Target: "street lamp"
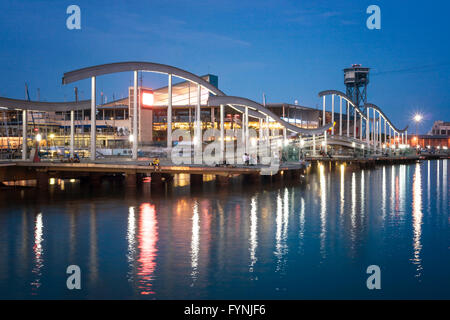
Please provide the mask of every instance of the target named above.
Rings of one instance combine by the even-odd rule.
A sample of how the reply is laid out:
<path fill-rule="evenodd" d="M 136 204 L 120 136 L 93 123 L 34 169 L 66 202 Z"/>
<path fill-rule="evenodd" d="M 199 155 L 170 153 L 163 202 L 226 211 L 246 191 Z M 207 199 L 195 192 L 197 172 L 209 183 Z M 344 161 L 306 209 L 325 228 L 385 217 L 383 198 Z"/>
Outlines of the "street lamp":
<path fill-rule="evenodd" d="M 416 138 L 418 134 L 418 124 L 422 121 L 423 117 L 421 114 L 417 113 L 418 114 L 415 114 L 414 118 L 413 118 L 416 124 Z"/>
<path fill-rule="evenodd" d="M 423 116 L 419 114 L 416 114 L 414 117 L 414 119 L 417 123 L 421 121 L 423 118 Z"/>

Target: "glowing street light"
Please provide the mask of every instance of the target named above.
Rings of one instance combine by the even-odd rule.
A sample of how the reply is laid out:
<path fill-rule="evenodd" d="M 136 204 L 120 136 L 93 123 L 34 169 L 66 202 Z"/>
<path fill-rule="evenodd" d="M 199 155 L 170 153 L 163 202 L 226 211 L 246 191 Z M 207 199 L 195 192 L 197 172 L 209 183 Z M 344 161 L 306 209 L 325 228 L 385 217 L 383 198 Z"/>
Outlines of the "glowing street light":
<path fill-rule="evenodd" d="M 417 113 L 418 114 L 415 114 L 414 118 L 413 118 L 416 123 L 416 137 L 418 133 L 418 124 L 422 121 L 423 117 L 421 114 Z"/>
<path fill-rule="evenodd" d="M 42 137 L 40 133 L 38 133 L 35 138 L 37 142 L 40 142 L 42 139 Z"/>
<path fill-rule="evenodd" d="M 417 114 L 414 116 L 414 120 L 416 123 L 420 122 L 423 118 L 423 116 L 419 114 Z"/>
<path fill-rule="evenodd" d="M 134 140 L 134 136 L 135 135 L 131 134 L 129 136 L 129 142 L 131 142 L 131 144 Z"/>

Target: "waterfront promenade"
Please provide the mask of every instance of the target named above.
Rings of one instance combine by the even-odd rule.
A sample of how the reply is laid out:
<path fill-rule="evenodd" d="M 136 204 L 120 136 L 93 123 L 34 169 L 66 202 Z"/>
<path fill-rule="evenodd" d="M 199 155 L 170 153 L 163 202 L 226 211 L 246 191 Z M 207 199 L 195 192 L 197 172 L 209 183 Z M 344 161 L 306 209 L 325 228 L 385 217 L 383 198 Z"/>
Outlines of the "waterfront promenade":
<path fill-rule="evenodd" d="M 278 180 L 281 176 L 297 179 L 302 175 L 307 173 L 308 166 L 315 166 L 320 163 L 329 166 L 338 166 L 343 165 L 358 168 L 373 168 L 380 165 L 408 164 L 431 158 L 431 155 L 406 155 L 402 156 L 384 156 L 357 158 L 346 156 L 324 157 L 307 157 L 305 162 L 284 162 L 273 168 L 261 165 L 229 165 L 225 166 L 189 165 L 176 165 L 167 160 L 162 159 L 159 166 L 151 166 L 152 159 L 145 159 L 124 161 L 115 159 L 106 159 L 94 161 L 83 161 L 79 163 L 66 163 L 59 161 L 43 161 L 39 162 L 23 161 L 0 161 L 0 182 L 13 185 L 19 181 L 35 180 L 38 188 L 47 188 L 50 179 L 79 179 L 97 185 L 105 178 L 124 179 L 126 187 L 134 187 L 146 179 L 150 178 L 152 184 L 158 185 L 172 181 L 174 175 L 181 174 L 189 175 L 192 183 L 202 183 L 204 175 L 213 175 L 220 184 L 228 184 L 230 179 L 240 176 L 256 181 Z M 448 158 L 448 155 L 441 155 L 440 158 Z"/>

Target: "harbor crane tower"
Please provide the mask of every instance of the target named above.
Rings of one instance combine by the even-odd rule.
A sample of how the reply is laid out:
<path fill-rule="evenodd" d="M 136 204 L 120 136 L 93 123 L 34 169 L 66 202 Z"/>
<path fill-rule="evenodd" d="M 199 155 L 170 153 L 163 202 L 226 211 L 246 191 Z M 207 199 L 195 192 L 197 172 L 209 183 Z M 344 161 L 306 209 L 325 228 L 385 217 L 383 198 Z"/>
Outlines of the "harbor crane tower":
<path fill-rule="evenodd" d="M 363 67 L 359 64 L 353 64 L 352 67 L 344 69 L 344 83 L 346 87 L 346 95 L 351 98 L 354 103 L 362 110 L 364 110 L 364 105 L 367 101 L 367 86 L 369 82 L 369 72 L 370 68 Z"/>

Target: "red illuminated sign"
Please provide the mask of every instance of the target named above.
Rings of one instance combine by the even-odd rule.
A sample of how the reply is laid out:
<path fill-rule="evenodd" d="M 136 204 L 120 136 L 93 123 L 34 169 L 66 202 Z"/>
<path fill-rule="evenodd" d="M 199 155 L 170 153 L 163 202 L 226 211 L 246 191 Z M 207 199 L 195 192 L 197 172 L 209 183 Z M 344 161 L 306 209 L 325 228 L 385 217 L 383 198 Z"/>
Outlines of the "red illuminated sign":
<path fill-rule="evenodd" d="M 141 104 L 142 108 L 148 108 L 153 106 L 154 104 L 154 95 L 153 91 L 149 90 L 141 90 Z"/>

